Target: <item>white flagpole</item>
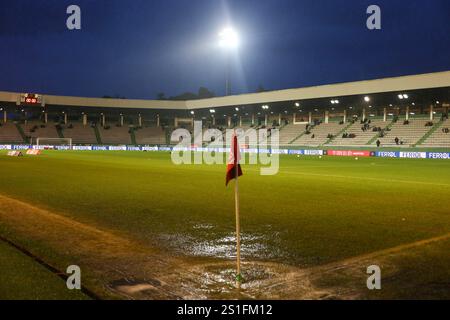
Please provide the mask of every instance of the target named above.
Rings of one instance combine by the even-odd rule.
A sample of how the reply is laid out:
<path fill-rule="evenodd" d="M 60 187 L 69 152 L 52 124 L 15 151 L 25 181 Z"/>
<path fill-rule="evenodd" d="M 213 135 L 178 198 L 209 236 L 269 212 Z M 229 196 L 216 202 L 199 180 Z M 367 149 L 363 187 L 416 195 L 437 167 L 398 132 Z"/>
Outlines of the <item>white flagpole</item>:
<path fill-rule="evenodd" d="M 241 278 L 240 247 L 240 226 L 239 203 L 238 181 L 239 169 L 238 171 L 239 165 L 237 160 L 238 152 L 239 152 L 238 147 L 237 138 L 232 142 L 235 142 L 234 147 L 238 151 L 234 153 L 235 169 L 235 203 L 236 225 L 236 247 L 237 253 L 236 257 L 237 269 L 237 274 L 236 278 L 237 288 L 240 289 L 242 276 Z"/>

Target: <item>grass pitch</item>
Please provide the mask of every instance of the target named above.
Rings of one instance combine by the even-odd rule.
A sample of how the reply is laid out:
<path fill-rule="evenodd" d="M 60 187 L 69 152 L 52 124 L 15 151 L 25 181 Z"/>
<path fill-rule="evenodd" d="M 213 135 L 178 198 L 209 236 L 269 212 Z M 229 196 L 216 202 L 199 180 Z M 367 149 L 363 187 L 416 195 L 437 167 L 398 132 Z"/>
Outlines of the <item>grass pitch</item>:
<path fill-rule="evenodd" d="M 242 255 L 245 260 L 271 261 L 304 268 L 312 267 L 450 233 L 450 199 L 448 195 L 450 184 L 450 160 L 404 159 L 317 157 L 281 156 L 279 173 L 274 176 L 260 176 L 258 166 L 243 165 L 244 176 L 240 180 L 242 240 Z M 234 215 L 233 186 L 225 187 L 225 165 L 172 165 L 169 153 L 45 151 L 40 157 L 9 158 L 0 153 L 0 193 L 61 214 L 80 222 L 119 231 L 137 240 L 168 252 L 174 256 L 203 257 L 210 259 L 230 259 L 234 257 Z M 0 227 L 0 232 L 7 233 L 12 231 Z"/>

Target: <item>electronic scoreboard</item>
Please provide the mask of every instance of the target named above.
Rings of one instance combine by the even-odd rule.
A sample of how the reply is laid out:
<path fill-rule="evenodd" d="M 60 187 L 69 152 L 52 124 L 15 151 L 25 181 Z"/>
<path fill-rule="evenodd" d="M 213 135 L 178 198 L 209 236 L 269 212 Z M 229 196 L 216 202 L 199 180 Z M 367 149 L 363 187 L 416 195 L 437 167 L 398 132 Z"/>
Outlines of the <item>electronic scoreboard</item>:
<path fill-rule="evenodd" d="M 21 94 L 20 99 L 20 104 L 23 105 L 41 105 L 43 101 L 42 96 L 38 94 L 34 94 L 26 93 L 25 94 Z"/>

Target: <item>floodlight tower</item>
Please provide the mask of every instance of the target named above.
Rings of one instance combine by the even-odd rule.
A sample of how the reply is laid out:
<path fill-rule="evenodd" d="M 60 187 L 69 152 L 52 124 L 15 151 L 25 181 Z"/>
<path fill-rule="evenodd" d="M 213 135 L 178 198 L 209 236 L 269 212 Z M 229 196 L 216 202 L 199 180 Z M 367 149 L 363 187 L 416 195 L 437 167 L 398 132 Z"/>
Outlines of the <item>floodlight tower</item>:
<path fill-rule="evenodd" d="M 231 55 L 233 51 L 237 50 L 239 43 L 239 38 L 237 32 L 233 30 L 234 29 L 230 27 L 223 29 L 219 34 L 219 46 L 226 51 L 226 76 L 225 91 L 225 95 L 231 95 L 231 82 L 230 78 L 231 60 L 230 54 Z"/>

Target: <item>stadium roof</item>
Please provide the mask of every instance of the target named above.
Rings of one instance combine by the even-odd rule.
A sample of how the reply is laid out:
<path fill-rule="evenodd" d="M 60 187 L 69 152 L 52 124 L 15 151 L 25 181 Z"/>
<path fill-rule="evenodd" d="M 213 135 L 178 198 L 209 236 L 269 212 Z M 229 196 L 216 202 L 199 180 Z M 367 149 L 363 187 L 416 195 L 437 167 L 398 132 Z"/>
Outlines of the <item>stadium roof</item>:
<path fill-rule="evenodd" d="M 96 98 L 62 96 L 48 95 L 42 94 L 46 105 L 92 107 L 119 108 L 148 109 L 172 109 L 185 110 L 255 104 L 261 104 L 286 101 L 299 101 L 307 99 L 314 99 L 332 97 L 336 98 L 346 96 L 414 90 L 439 88 L 450 87 L 450 71 L 387 78 L 325 85 L 301 88 L 280 90 L 238 95 L 219 97 L 197 100 L 178 101 L 166 100 L 146 100 L 124 99 Z M 16 102 L 21 93 L 5 92 L 0 92 L 0 101 L 5 102 Z"/>

